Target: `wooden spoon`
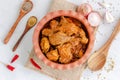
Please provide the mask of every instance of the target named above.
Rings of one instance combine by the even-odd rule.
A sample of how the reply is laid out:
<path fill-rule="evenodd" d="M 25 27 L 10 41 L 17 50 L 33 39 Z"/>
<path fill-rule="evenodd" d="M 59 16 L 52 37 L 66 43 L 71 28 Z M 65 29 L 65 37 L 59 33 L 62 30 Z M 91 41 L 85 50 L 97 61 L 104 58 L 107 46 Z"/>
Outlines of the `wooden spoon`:
<path fill-rule="evenodd" d="M 23 33 L 13 48 L 13 50 L 14 52 L 17 48 L 22 39 L 27 32 L 37 23 L 37 18 L 34 16 L 33 16 L 29 18 L 27 22 L 26 27 Z"/>
<path fill-rule="evenodd" d="M 93 71 L 96 71 L 101 69 L 104 65 L 105 64 L 108 53 L 108 51 L 112 42 L 117 34 L 119 33 L 120 27 L 120 20 L 117 25 L 111 35 L 107 42 L 97 51 L 92 55 L 90 57 L 88 60 L 88 64 L 87 62 L 88 66 L 88 68 Z"/>
<path fill-rule="evenodd" d="M 16 21 L 8 33 L 4 40 L 4 44 L 7 44 L 11 37 L 17 26 L 20 21 L 27 13 L 31 11 L 33 7 L 33 3 L 31 1 L 27 1 L 25 2 L 24 2 L 22 6 L 18 17 Z"/>

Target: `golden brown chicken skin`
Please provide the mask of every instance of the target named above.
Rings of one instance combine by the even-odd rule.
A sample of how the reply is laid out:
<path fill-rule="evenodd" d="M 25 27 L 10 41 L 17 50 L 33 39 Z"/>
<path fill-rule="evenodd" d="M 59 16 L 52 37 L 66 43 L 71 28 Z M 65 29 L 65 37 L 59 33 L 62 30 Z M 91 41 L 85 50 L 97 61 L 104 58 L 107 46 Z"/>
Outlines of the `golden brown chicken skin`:
<path fill-rule="evenodd" d="M 64 33 L 62 32 L 58 32 L 54 34 L 50 36 L 49 35 L 49 40 L 52 45 L 57 45 L 64 44 L 64 43 L 69 41 L 69 40 L 72 38 L 68 36 Z"/>
<path fill-rule="evenodd" d="M 88 37 L 87 39 L 85 31 L 81 28 L 80 27 L 79 32 L 81 39 L 81 43 L 83 44 L 87 44 L 88 42 Z"/>
<path fill-rule="evenodd" d="M 79 27 L 77 26 L 73 23 L 67 20 L 69 18 L 61 17 L 62 18 L 60 19 L 65 21 L 61 21 L 60 24 L 61 24 L 58 29 L 58 30 L 63 32 L 67 34 L 69 36 L 74 35 L 72 34 L 77 34 L 79 31 Z"/>
<path fill-rule="evenodd" d="M 56 50 L 52 50 L 46 54 L 47 58 L 52 61 L 57 61 L 59 59 L 59 55 L 57 49 Z"/>
<path fill-rule="evenodd" d="M 51 29 L 53 29 L 54 30 L 58 25 L 59 24 L 58 21 L 54 20 L 52 20 L 51 22 L 50 20 L 50 25 Z"/>
<path fill-rule="evenodd" d="M 72 60 L 73 54 L 72 56 L 71 49 L 72 45 L 70 43 L 66 43 L 68 44 L 65 44 L 61 46 L 58 47 L 59 52 L 60 56 L 59 61 L 61 63 L 68 63 Z"/>
<path fill-rule="evenodd" d="M 50 29 L 46 28 L 42 30 L 42 35 L 47 36 L 51 36 L 53 33 L 54 32 Z"/>
<path fill-rule="evenodd" d="M 41 40 L 41 41 L 40 45 L 43 52 L 46 53 L 49 51 L 50 47 L 49 40 L 45 37 L 44 36 Z"/>

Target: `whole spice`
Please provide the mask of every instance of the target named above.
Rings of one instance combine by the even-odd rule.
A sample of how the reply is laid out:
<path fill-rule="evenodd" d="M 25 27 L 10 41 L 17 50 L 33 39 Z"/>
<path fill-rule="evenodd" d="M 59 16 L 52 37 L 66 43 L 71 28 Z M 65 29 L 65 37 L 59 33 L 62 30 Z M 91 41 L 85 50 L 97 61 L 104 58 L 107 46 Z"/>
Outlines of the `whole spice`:
<path fill-rule="evenodd" d="M 12 58 L 11 63 L 15 62 L 19 57 L 19 55 L 17 54 Z"/>
<path fill-rule="evenodd" d="M 35 67 L 39 69 L 41 69 L 41 68 L 31 57 L 30 61 L 33 65 Z"/>

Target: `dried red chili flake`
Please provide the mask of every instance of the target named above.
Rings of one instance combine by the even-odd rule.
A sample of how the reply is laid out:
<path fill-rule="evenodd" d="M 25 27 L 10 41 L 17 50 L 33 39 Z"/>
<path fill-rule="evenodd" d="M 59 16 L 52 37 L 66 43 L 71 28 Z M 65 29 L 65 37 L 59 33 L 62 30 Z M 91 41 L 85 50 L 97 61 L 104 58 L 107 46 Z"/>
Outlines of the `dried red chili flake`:
<path fill-rule="evenodd" d="M 30 61 L 34 66 L 35 67 L 39 69 L 41 69 L 41 68 L 31 57 Z"/>
<path fill-rule="evenodd" d="M 12 58 L 11 63 L 15 62 L 19 57 L 19 55 L 17 54 Z"/>
<path fill-rule="evenodd" d="M 10 65 L 6 65 L 7 68 L 11 71 L 12 71 L 16 68 Z"/>
<path fill-rule="evenodd" d="M 12 71 L 16 68 L 8 64 L 4 64 L 6 63 L 0 61 L 1 64 L 5 65 L 5 67 L 11 71 Z"/>

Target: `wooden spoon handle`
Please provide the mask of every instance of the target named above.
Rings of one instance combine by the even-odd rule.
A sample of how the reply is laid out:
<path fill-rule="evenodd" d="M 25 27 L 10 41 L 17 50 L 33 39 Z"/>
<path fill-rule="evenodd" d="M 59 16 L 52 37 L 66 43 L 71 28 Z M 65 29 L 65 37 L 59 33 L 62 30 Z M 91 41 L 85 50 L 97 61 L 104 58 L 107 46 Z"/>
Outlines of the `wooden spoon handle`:
<path fill-rule="evenodd" d="M 119 20 L 111 35 L 109 39 L 106 44 L 107 46 L 108 47 L 109 47 L 116 36 L 119 32 L 120 30 L 120 20 Z"/>
<path fill-rule="evenodd" d="M 100 51 L 104 52 L 102 51 L 108 51 L 112 42 L 118 33 L 119 33 L 120 29 L 120 20 L 119 20 L 111 35 L 107 42 L 97 51 L 102 52 Z M 103 55 L 106 55 L 106 57 L 108 53 L 107 52 Z"/>
<path fill-rule="evenodd" d="M 31 1 L 29 0 L 24 0 L 24 2 Z"/>
<path fill-rule="evenodd" d="M 21 13 L 20 14 L 16 21 L 8 33 L 4 40 L 4 44 L 7 44 L 11 37 L 17 26 L 19 22 L 22 18 L 24 15 L 25 14 Z"/>
<path fill-rule="evenodd" d="M 27 32 L 28 31 L 24 31 L 20 38 L 18 40 L 13 48 L 13 51 L 15 51 L 20 43 L 22 39 Z"/>

